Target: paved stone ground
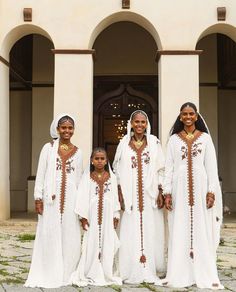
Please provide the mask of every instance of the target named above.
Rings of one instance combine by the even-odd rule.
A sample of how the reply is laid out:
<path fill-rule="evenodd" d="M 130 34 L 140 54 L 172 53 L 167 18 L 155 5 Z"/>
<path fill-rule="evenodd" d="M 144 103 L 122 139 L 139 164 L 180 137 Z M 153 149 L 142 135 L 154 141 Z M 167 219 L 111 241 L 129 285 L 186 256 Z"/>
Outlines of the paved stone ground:
<path fill-rule="evenodd" d="M 58 289 L 24 288 L 23 286 L 29 270 L 36 224 L 35 216 L 27 217 L 25 218 L 17 219 L 15 218 L 5 221 L 0 222 L 0 292 L 25 292 L 29 291 L 64 292 L 74 292 L 78 291 L 85 292 L 112 292 L 116 291 L 129 292 L 139 291 L 137 292 L 160 291 L 174 292 L 181 291 L 213 291 L 206 289 L 198 289 L 194 287 L 183 289 L 172 289 L 159 287 L 144 283 L 139 285 L 124 285 L 121 287 L 117 286 L 101 287 L 87 287 L 82 289 L 77 287 L 65 287 Z M 236 291 L 236 214 L 233 216 L 225 216 L 224 223 L 222 230 L 222 237 L 224 241 L 220 246 L 218 250 L 218 259 L 217 261 L 219 273 L 222 284 L 225 286 L 225 290 L 220 291 Z"/>

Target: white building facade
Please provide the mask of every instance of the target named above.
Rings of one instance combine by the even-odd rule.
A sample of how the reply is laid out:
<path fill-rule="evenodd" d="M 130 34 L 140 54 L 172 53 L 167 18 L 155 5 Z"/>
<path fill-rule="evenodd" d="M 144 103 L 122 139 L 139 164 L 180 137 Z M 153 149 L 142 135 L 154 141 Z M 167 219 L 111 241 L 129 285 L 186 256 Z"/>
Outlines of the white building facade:
<path fill-rule="evenodd" d="M 49 140 L 49 125 L 55 114 L 63 112 L 68 112 L 76 117 L 76 130 L 73 142 L 82 149 L 86 165 L 93 146 L 105 146 L 112 154 L 123 129 L 124 121 L 133 109 L 142 108 L 150 113 L 154 134 L 159 136 L 165 149 L 169 131 L 179 112 L 180 106 L 187 101 L 194 102 L 208 123 L 218 155 L 219 173 L 222 178 L 226 202 L 231 205 L 236 201 L 236 156 L 235 152 L 236 136 L 236 124 L 234 110 L 236 106 L 236 24 L 236 4 L 234 0 L 183 0 L 175 1 L 151 0 L 99 0 L 72 0 L 68 1 L 56 0 L 20 0 L 0 0 L 0 112 L 3 143 L 0 154 L 0 220 L 10 218 L 10 211 L 24 211 L 31 210 L 29 193 L 36 173 L 39 152 L 43 144 Z"/>

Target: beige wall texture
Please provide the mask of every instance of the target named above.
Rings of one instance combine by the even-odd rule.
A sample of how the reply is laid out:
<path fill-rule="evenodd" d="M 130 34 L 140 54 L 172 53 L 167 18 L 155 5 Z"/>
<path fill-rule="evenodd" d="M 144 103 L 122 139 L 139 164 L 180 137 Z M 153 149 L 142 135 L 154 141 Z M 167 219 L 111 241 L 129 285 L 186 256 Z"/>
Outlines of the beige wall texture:
<path fill-rule="evenodd" d="M 232 110 L 235 105 L 234 92 L 219 92 L 216 86 L 209 87 L 202 85 L 199 91 L 199 83 L 218 83 L 216 37 L 213 33 L 224 33 L 236 41 L 236 2 L 232 0 L 184 0 L 174 1 L 148 0 L 131 0 L 130 10 L 122 9 L 121 0 L 95 0 L 91 1 L 75 0 L 40 0 L 36 1 L 26 0 L 0 0 L 0 56 L 6 60 L 0 61 L 0 112 L 2 121 L 5 126 L 3 136 L 6 142 L 0 156 L 1 165 L 0 172 L 0 219 L 9 217 L 9 206 L 10 202 L 9 187 L 10 162 L 9 157 L 9 123 L 18 121 L 9 112 L 9 69 L 7 65 L 10 50 L 17 40 L 28 34 L 34 34 L 33 75 L 32 106 L 32 138 L 31 153 L 26 160 L 31 164 L 31 175 L 35 174 L 39 151 L 43 144 L 49 139 L 48 130 L 52 117 L 58 113 L 67 111 L 74 115 L 78 121 L 74 141 L 83 151 L 86 165 L 92 145 L 93 93 L 93 76 L 108 74 L 158 74 L 159 86 L 159 133 L 164 146 L 166 143 L 169 130 L 179 111 L 181 104 L 187 100 L 195 102 L 200 109 L 209 125 L 217 150 L 221 167 L 230 171 L 230 182 L 224 178 L 229 194 L 236 192 L 233 182 L 235 170 L 231 162 L 229 167 L 227 155 L 235 155 L 232 146 L 236 142 L 231 138 L 230 145 L 226 146 L 221 132 L 227 127 L 229 133 L 233 136 L 234 130 L 228 122 L 227 110 L 224 101 L 228 100 Z M 51 48 L 73 50 L 91 50 L 95 45 L 98 52 L 98 59 L 95 68 L 92 54 L 70 53 L 52 55 Z M 16 118 L 20 115 L 20 108 L 24 102 L 16 99 L 21 93 L 16 92 L 11 96 L 15 103 Z M 227 12 L 225 21 L 217 21 L 217 9 L 225 5 Z M 32 8 L 32 22 L 24 22 L 23 15 L 23 8 Z M 158 63 L 154 62 L 156 49 L 162 51 Z M 21 161 L 17 161 L 15 171 L 20 171 Z M 199 56 L 195 49 L 204 49 L 203 54 Z M 11 139 L 11 154 L 16 150 Z M 37 85 L 47 83 L 48 87 L 41 88 Z M 172 55 L 166 55 L 165 50 L 172 51 Z M 21 146 L 24 136 L 18 138 Z M 19 175 L 15 172 L 15 182 Z M 54 88 L 49 86 L 54 83 Z"/>

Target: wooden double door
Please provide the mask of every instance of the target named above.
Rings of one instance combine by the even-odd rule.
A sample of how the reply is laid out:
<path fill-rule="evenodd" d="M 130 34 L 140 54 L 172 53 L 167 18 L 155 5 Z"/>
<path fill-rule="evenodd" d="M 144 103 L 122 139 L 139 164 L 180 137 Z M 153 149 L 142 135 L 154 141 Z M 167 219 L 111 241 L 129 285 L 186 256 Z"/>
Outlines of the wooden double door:
<path fill-rule="evenodd" d="M 158 107 L 158 103 L 157 76 L 129 76 L 117 77 L 104 76 L 100 77 L 95 77 L 94 84 L 94 111 L 93 146 L 95 147 L 99 146 L 103 147 L 107 150 L 110 162 L 113 161 L 117 146 L 120 140 L 126 133 L 127 120 L 128 120 L 132 112 L 139 109 L 143 110 L 147 113 L 152 129 L 153 134 L 157 135 Z"/>

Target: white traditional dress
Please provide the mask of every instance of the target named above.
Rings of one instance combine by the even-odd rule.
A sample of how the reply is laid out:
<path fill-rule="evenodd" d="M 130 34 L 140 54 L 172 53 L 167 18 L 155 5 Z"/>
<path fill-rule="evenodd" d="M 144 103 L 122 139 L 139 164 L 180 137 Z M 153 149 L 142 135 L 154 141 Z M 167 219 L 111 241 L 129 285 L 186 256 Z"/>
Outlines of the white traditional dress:
<path fill-rule="evenodd" d="M 126 283 L 140 283 L 144 282 L 154 283 L 158 283 L 159 279 L 157 275 L 157 271 L 164 271 L 165 267 L 164 258 L 164 228 L 163 209 L 159 210 L 156 203 L 158 192 L 158 185 L 162 183 L 161 178 L 164 166 L 164 159 L 160 141 L 154 136 L 148 133 L 146 137 L 147 143 L 145 143 L 137 150 L 130 141 L 131 137 L 128 133 L 120 142 L 118 146 L 113 166 L 117 179 L 122 191 L 125 206 L 125 210 L 121 218 L 120 231 L 120 238 L 121 246 L 119 252 L 119 269 L 122 280 Z"/>
<path fill-rule="evenodd" d="M 164 285 L 180 288 L 190 286 L 195 284 L 200 288 L 222 289 L 224 287 L 220 283 L 217 272 L 216 259 L 216 250 L 219 242 L 220 228 L 222 220 L 222 203 L 221 193 L 217 171 L 217 166 L 215 152 L 211 137 L 206 133 L 198 132 L 195 138 L 188 140 L 180 133 L 171 136 L 169 140 L 168 145 L 165 169 L 164 194 L 172 194 L 173 210 L 168 212 L 169 230 L 168 260 L 167 275 L 163 282 Z M 207 210 L 206 203 L 206 196 L 208 192 L 215 193 L 215 205 L 211 208 Z"/>
<path fill-rule="evenodd" d="M 35 185 L 35 191 L 34 193 L 35 199 L 42 199 L 44 203 L 44 207 L 43 214 L 38 216 L 38 222 L 33 252 L 32 261 L 28 278 L 25 284 L 26 287 L 38 287 L 53 288 L 68 285 L 71 274 L 75 270 L 79 260 L 80 255 L 81 235 L 79 222 L 79 218 L 74 212 L 77 190 L 82 171 L 82 158 L 81 151 L 76 147 L 66 155 L 63 156 L 58 149 L 58 139 L 53 143 L 49 143 L 45 144 L 40 155 Z"/>
<path fill-rule="evenodd" d="M 73 274 L 71 278 L 71 282 L 76 285 L 81 286 L 93 285 L 100 286 L 115 284 L 121 285 L 122 283 L 121 279 L 113 275 L 114 258 L 119 246 L 119 242 L 113 223 L 113 218 L 119 219 L 119 213 L 120 207 L 118 199 L 117 184 L 114 174 L 110 171 L 110 176 L 107 172 L 105 177 L 99 180 L 94 174 L 87 171 L 84 174 L 80 183 L 75 211 L 79 216 L 88 220 L 89 224 L 88 230 L 84 232 L 82 247 L 82 255 L 77 270 Z"/>

